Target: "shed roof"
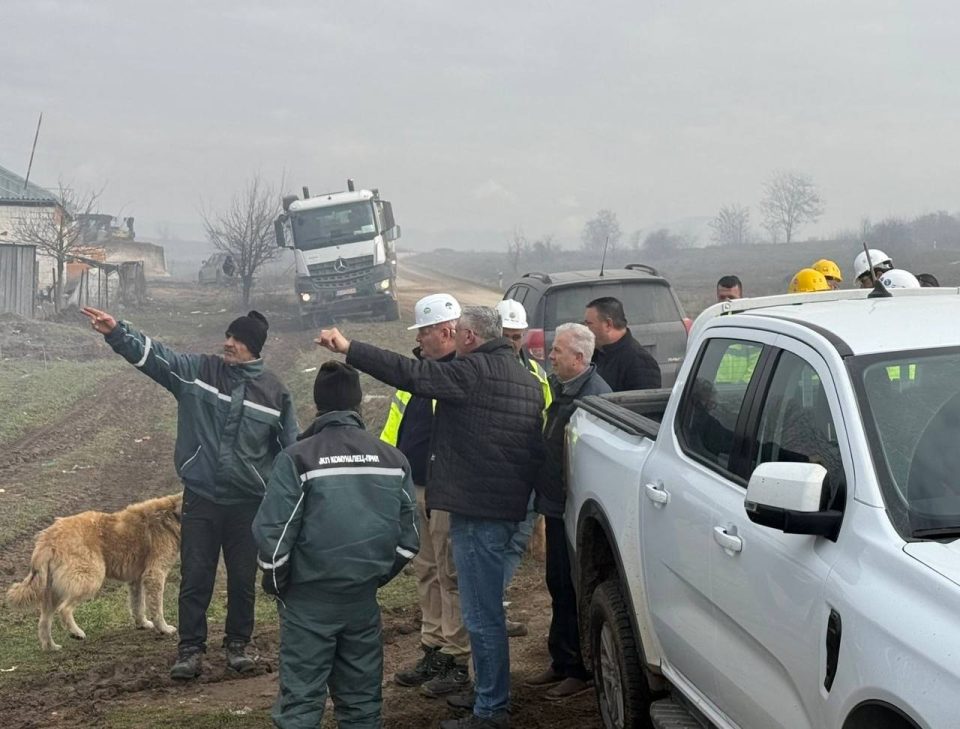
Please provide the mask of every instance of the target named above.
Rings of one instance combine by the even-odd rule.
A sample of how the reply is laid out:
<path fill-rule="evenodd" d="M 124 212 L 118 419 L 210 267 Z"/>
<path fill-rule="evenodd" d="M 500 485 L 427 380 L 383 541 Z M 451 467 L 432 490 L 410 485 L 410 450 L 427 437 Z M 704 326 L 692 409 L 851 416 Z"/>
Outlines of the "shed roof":
<path fill-rule="evenodd" d="M 0 165 L 0 203 L 13 204 L 56 204 L 57 200 L 55 196 L 43 188 L 30 182 L 25 183 L 25 179 L 19 175 L 5 168 Z"/>

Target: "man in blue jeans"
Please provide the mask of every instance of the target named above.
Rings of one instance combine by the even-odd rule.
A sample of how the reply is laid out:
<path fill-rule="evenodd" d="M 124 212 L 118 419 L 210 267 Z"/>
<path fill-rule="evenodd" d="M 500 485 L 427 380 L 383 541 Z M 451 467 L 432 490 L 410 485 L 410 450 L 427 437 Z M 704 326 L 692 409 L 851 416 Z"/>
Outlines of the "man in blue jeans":
<path fill-rule="evenodd" d="M 502 599 L 505 551 L 519 521 L 525 518 L 532 484 L 542 457 L 541 413 L 544 399 L 538 381 L 522 366 L 508 340 L 502 336 L 500 314 L 488 307 L 465 307 L 456 325 L 456 357 L 448 362 L 411 359 L 367 344 L 348 340 L 336 329 L 322 331 L 317 344 L 347 356 L 347 363 L 388 384 L 418 396 L 436 399 L 434 434 L 430 441 L 429 468 L 425 490 L 426 509 L 449 512 L 451 539 L 459 583 L 462 617 L 470 636 L 475 679 L 476 700 L 472 716 L 440 722 L 441 729 L 509 729 L 509 650 Z"/>

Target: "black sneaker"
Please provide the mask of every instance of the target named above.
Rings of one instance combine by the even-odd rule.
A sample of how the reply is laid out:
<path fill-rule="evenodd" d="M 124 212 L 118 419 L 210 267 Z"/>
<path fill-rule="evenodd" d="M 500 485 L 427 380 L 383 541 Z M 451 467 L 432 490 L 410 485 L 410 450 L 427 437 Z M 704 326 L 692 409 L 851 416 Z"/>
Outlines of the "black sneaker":
<path fill-rule="evenodd" d="M 193 679 L 200 675 L 202 668 L 202 649 L 194 647 L 179 649 L 177 660 L 172 667 L 170 673 L 171 678 L 178 680 L 188 680 Z"/>
<path fill-rule="evenodd" d="M 431 679 L 439 673 L 440 667 L 437 663 L 440 648 L 434 647 L 421 646 L 423 655 L 413 668 L 399 672 L 395 674 L 395 681 L 399 686 L 412 687 L 418 686 Z"/>
<path fill-rule="evenodd" d="M 433 678 L 423 683 L 420 690 L 423 695 L 432 698 L 436 698 L 454 693 L 463 693 L 471 688 L 471 682 L 466 664 L 457 663 L 453 657 L 441 654 L 443 670 Z"/>
<path fill-rule="evenodd" d="M 249 672 L 255 668 L 255 660 L 247 654 L 246 650 L 247 642 L 240 640 L 231 640 L 225 642 L 224 648 L 228 667 L 233 670 L 239 673 Z"/>

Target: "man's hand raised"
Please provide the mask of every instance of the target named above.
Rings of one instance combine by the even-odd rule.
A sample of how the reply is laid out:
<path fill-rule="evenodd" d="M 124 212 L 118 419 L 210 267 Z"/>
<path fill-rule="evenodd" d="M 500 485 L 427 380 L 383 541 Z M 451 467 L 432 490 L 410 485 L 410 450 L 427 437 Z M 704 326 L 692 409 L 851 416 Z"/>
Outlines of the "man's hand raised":
<path fill-rule="evenodd" d="M 91 307 L 82 307 L 82 313 L 87 316 L 90 320 L 92 328 L 99 333 L 105 335 L 113 331 L 117 325 L 116 319 L 108 313 Z"/>
<path fill-rule="evenodd" d="M 314 340 L 316 344 L 338 354 L 347 354 L 350 346 L 350 341 L 340 333 L 336 327 L 332 329 L 322 330 L 319 337 Z"/>

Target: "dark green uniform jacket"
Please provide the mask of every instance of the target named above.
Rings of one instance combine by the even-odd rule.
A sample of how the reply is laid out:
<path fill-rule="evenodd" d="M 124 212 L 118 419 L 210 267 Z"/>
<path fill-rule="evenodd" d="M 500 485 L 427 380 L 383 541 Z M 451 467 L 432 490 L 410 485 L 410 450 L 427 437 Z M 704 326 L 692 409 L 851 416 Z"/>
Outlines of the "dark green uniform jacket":
<path fill-rule="evenodd" d="M 176 469 L 186 488 L 206 499 L 224 505 L 255 501 L 262 498 L 274 459 L 284 447 L 295 442 L 298 427 L 290 394 L 275 375 L 264 368 L 262 359 L 237 365 L 228 365 L 221 356 L 201 354 L 179 354 L 131 327 L 124 321 L 104 338 L 116 352 L 172 393 L 178 401 L 178 419 L 175 458 Z"/>
<path fill-rule="evenodd" d="M 352 411 L 335 411 L 319 416 L 296 444 L 284 450 L 277 458 L 263 503 L 252 524 L 261 568 L 280 576 L 289 570 L 289 585 L 314 583 L 335 601 L 347 602 L 375 594 L 377 587 L 395 576 L 420 548 L 415 495 L 408 462 L 401 452 L 365 431 L 361 418 Z"/>

